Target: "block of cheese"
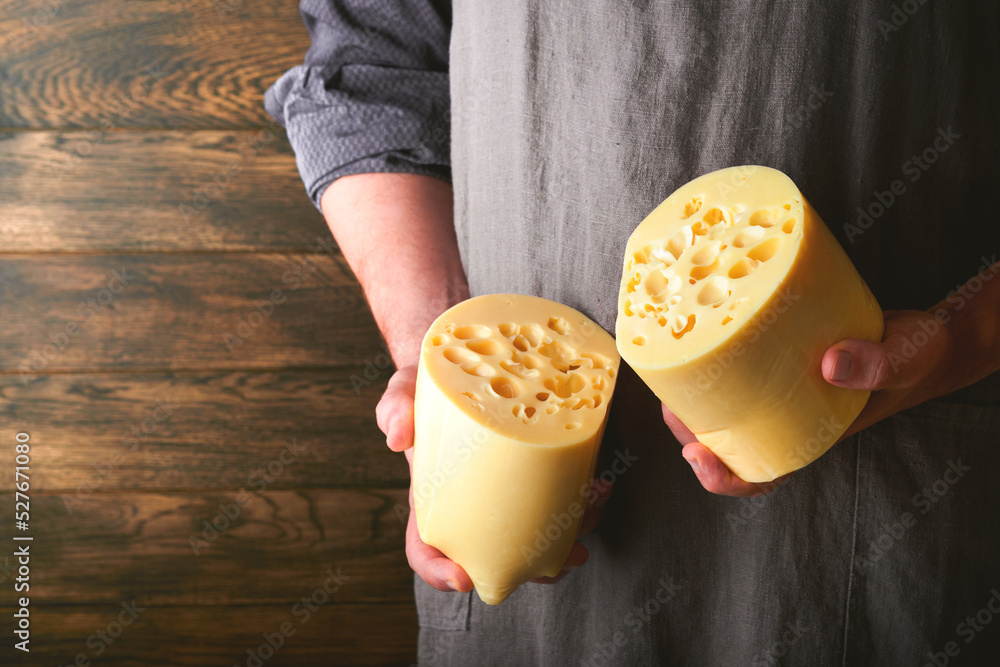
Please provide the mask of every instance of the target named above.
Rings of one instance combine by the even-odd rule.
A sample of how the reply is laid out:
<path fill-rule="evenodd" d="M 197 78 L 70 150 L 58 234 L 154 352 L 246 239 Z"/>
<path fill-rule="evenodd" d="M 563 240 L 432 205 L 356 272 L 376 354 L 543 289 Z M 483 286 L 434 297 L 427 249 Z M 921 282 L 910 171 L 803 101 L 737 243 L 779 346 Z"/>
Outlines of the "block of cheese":
<path fill-rule="evenodd" d="M 620 354 L 668 408 L 739 477 L 750 482 L 766 482 L 810 464 L 833 445 L 864 407 L 870 393 L 833 387 L 821 375 L 821 358 L 829 345 L 848 337 L 881 341 L 884 321 L 878 303 L 828 228 L 791 180 L 778 170 L 759 166 L 743 166 L 708 173 L 682 186 L 647 216 L 635 230 L 626 246 L 615 335 Z"/>
<path fill-rule="evenodd" d="M 464 568 L 484 603 L 499 604 L 521 584 L 534 578 L 558 575 L 574 542 L 586 502 L 620 361 L 613 338 L 589 318 L 572 308 L 538 297 L 513 294 L 491 294 L 468 299 L 445 312 L 432 324 L 423 341 L 415 395 L 415 430 L 412 477 L 414 509 L 421 538 Z"/>

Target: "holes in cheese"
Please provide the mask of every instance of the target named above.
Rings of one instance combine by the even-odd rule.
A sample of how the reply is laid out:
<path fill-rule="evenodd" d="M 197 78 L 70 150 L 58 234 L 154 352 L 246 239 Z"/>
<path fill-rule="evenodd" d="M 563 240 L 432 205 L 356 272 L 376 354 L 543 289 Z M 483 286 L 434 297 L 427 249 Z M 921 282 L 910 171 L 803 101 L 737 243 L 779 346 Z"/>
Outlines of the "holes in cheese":
<path fill-rule="evenodd" d="M 720 170 L 695 179 L 674 192 L 637 227 L 627 243 L 619 299 L 617 344 L 622 356 L 659 397 L 735 473 L 747 481 L 768 481 L 810 463 L 834 443 L 867 402 L 868 393 L 832 387 L 820 375 L 820 359 L 828 345 L 846 338 L 882 339 L 882 310 L 827 227 L 788 177 L 772 168 L 748 166 Z"/>
<path fill-rule="evenodd" d="M 500 354 L 504 348 L 495 341 L 487 339 L 478 339 L 466 342 L 466 347 L 473 352 L 483 356 L 494 356 Z"/>
<path fill-rule="evenodd" d="M 584 315 L 564 305 L 532 296 L 503 294 L 474 297 L 448 310 L 431 326 L 424 339 L 417 378 L 413 469 L 414 507 L 422 540 L 446 553 L 469 573 L 482 600 L 497 605 L 522 583 L 538 576 L 554 576 L 561 568 L 575 539 L 579 517 L 541 552 L 535 546 L 538 531 L 545 535 L 551 521 L 576 503 L 584 503 L 621 360 L 612 337 Z"/>

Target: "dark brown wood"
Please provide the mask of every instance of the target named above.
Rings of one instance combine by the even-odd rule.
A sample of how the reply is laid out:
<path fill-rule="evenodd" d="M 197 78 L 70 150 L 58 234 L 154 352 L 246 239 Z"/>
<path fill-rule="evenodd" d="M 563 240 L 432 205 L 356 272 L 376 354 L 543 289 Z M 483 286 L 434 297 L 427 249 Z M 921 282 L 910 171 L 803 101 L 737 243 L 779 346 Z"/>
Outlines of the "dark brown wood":
<path fill-rule="evenodd" d="M 270 656 L 260 662 L 268 667 L 327 667 L 331 665 L 411 665 L 416 659 L 417 621 L 412 604 L 353 604 L 328 601 L 306 617 L 303 606 L 294 613 L 291 605 L 255 606 L 224 606 L 136 607 L 134 617 L 119 604 L 32 608 L 33 631 L 30 654 L 23 654 L 6 644 L 0 651 L 3 665 L 71 665 L 80 654 L 93 665 L 121 667 L 189 667 L 193 665 L 256 665 L 251 656 Z M 119 613 L 130 622 L 115 639 L 107 633 L 118 634 Z M 0 608 L 3 618 L 11 618 L 13 608 Z M 102 630 L 111 643 L 102 640 L 97 632 Z M 280 646 L 271 654 L 271 644 Z"/>
<path fill-rule="evenodd" d="M 5 319 L 0 340 L 0 370 L 27 382 L 37 373 L 108 369 L 244 369 L 253 368 L 362 366 L 383 354 L 381 342 L 360 288 L 338 253 L 313 255 L 260 254 L 7 256 L 0 259 L 0 305 Z"/>
<path fill-rule="evenodd" d="M 0 664 L 71 664 L 78 655 L 102 665 L 247 665 L 251 651 L 289 622 L 297 631 L 259 665 L 411 665 L 417 656 L 411 573 L 404 554 L 407 470 L 399 455 L 388 452 L 371 416 L 391 369 L 361 290 L 301 187 L 287 141 L 263 110 L 263 93 L 286 69 L 301 63 L 309 42 L 294 0 L 255 3 L 248 0 L 0 0 L 0 356 L 0 417 L 8 446 L 17 430 L 31 434 L 31 542 L 32 653 L 14 651 L 12 634 L 0 654 Z M 98 656 L 89 637 L 117 620 L 122 604 L 134 601 L 146 610 Z M 344 578 L 340 589 L 303 624 L 293 606 L 322 587 L 329 571 Z M 0 497 L 0 538 L 10 543 L 14 512 L 12 479 L 4 478 Z M 10 551 L 0 557 L 0 581 L 9 586 L 14 564 Z M 0 613 L 12 618 L 9 594 Z"/>
<path fill-rule="evenodd" d="M 263 92 L 288 68 L 301 63 L 309 41 L 297 9 L 297 1 L 204 0 L 199 2 L 107 0 L 96 2 L 89 0 L 0 0 L 0 71 L 4 72 L 0 111 L 0 127 L 64 128 L 68 127 L 109 128 L 228 128 L 262 126 L 269 122 L 262 105 Z"/>
<path fill-rule="evenodd" d="M 283 132 L 264 129 L 243 131 L 57 132 L 0 132 L 0 253 L 34 252 L 263 251 L 311 252 L 322 242 L 334 246 L 322 217 L 307 197 Z"/>
<path fill-rule="evenodd" d="M 120 602 L 133 599 L 153 606 L 176 605 L 293 603 L 320 585 L 329 571 L 349 578 L 334 597 L 339 602 L 406 602 L 412 598 L 412 576 L 404 552 L 404 527 L 401 517 L 407 515 L 407 492 L 399 489 L 264 491 L 250 487 L 241 491 L 192 493 L 97 492 L 70 510 L 61 496 L 31 494 L 29 530 L 18 535 L 32 535 L 31 599 L 34 606 Z M 14 527 L 12 494 L 0 494 L 0 524 L 7 544 Z M 6 555 L 0 557 L 3 567 L 16 567 Z"/>
<path fill-rule="evenodd" d="M 341 486 L 406 487 L 409 477 L 403 456 L 389 451 L 374 421 L 374 410 L 391 370 L 351 368 L 339 370 L 270 372 L 71 374 L 43 375 L 24 385 L 16 375 L 0 376 L 0 421 L 12 430 L 29 432 L 34 468 L 31 487 L 36 491 L 66 495 L 70 504 L 96 490 L 227 490 L 251 483 L 280 456 L 293 460 L 268 487 L 273 489 L 330 488 Z M 14 477 L 0 477 L 0 491 L 13 491 Z"/>

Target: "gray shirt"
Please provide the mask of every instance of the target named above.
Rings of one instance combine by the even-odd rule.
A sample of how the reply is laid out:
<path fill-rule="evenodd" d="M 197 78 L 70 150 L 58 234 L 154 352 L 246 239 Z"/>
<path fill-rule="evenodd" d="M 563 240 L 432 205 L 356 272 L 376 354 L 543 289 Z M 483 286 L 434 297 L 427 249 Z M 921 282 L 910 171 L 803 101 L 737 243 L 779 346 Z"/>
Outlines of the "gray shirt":
<path fill-rule="evenodd" d="M 403 1 L 333 2 L 329 0 L 302 0 L 300 10 L 312 41 L 303 64 L 288 71 L 265 94 L 265 107 L 270 115 L 286 127 L 307 192 L 318 208 L 323 191 L 335 178 L 358 173 L 389 172 L 421 173 L 450 180 L 448 44 L 451 19 L 450 2 L 421 0 Z"/>
<path fill-rule="evenodd" d="M 268 94 L 268 109 L 286 123 L 311 195 L 356 163 L 379 170 L 451 170 L 460 249 L 473 293 L 524 292 L 568 303 L 613 331 L 622 253 L 631 229 L 676 187 L 706 171 L 737 164 L 764 164 L 788 173 L 831 227 L 884 308 L 928 308 L 994 260 L 1000 245 L 992 198 L 998 191 L 997 3 L 953 2 L 624 2 L 612 0 L 537 3 L 514 0 L 506 3 L 456 2 L 453 17 L 439 3 L 382 2 L 377 34 L 412 57 L 378 67 L 415 105 L 385 104 L 401 124 L 383 118 L 363 125 L 362 148 L 333 150 L 356 132 L 348 108 L 371 92 L 344 84 L 353 61 L 327 43 L 356 40 L 364 25 L 330 2 L 302 3 L 315 42 L 306 67 L 291 71 Z M 450 665 L 843 664 L 981 664 L 1000 655 L 1000 626 L 983 624 L 1000 606 L 1000 532 L 991 514 L 999 504 L 1000 381 L 996 376 L 890 418 L 846 440 L 775 492 L 758 499 L 722 498 L 701 490 L 660 417 L 658 401 L 628 370 L 619 381 L 598 468 L 616 487 L 599 530 L 585 539 L 591 561 L 557 586 L 524 586 L 500 607 L 487 607 L 472 595 L 442 594 L 417 581 L 421 663 Z M 450 150 L 432 138 L 450 89 Z M 352 57 L 369 63 L 382 57 L 371 43 Z M 448 91 L 426 77 L 441 74 L 446 43 Z M 405 151 L 391 139 L 390 126 L 414 139 Z M 355 15 L 374 13 L 376 4 L 353 3 Z"/>

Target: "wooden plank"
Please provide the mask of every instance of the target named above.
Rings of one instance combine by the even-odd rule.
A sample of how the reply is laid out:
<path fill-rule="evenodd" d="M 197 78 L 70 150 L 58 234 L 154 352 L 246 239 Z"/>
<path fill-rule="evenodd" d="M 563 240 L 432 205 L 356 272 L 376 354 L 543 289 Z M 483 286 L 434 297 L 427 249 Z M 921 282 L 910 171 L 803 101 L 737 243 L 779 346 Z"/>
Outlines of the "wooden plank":
<path fill-rule="evenodd" d="M 268 489 L 325 488 L 348 486 L 407 487 L 409 476 L 404 457 L 390 451 L 375 423 L 375 406 L 391 371 L 387 370 L 367 387 L 363 368 L 336 370 L 264 372 L 73 374 L 41 375 L 38 380 L 23 385 L 17 376 L 0 376 L 0 440 L 11 442 L 18 431 L 29 432 L 32 456 L 38 463 L 31 480 L 34 491 L 63 495 L 71 505 L 85 500 L 94 490 L 228 490 L 255 483 L 265 474 L 273 479 Z M 14 478 L 5 475 L 0 481 L 1 491 L 13 491 Z M 282 472 L 278 477 L 266 472 L 269 467 Z"/>
<path fill-rule="evenodd" d="M 332 245 L 332 238 L 320 214 L 307 197 L 284 133 L 266 129 L 231 132 L 210 131 L 88 132 L 0 132 L 0 253 L 34 252 L 239 251 L 286 251 L 311 252 L 321 241 Z"/>
<path fill-rule="evenodd" d="M 269 369 L 285 367 L 328 367 L 361 365 L 382 355 L 381 342 L 360 288 L 339 254 L 301 255 L 269 254 L 203 254 L 195 255 L 70 255 L 6 256 L 0 260 L 0 305 L 5 319 L 0 343 L 0 371 L 17 373 L 22 382 L 30 380 L 35 373 L 114 369 Z"/>
<path fill-rule="evenodd" d="M 399 509 L 406 515 L 407 491 L 398 489 L 263 491 L 252 489 L 222 493 L 190 493 L 98 492 L 69 512 L 61 497 L 42 494 L 31 495 L 29 530 L 17 534 L 32 536 L 30 589 L 32 605 L 90 604 L 135 599 L 152 606 L 212 604 L 292 604 L 317 587 L 328 571 L 348 578 L 334 598 L 343 602 L 405 602 L 412 598 L 413 579 L 404 554 L 404 528 Z M 0 519 L 7 544 L 14 530 L 13 499 L 10 493 L 1 495 Z M 17 568 L 8 556 L 0 556 L 0 565 Z"/>
<path fill-rule="evenodd" d="M 224 128 L 261 126 L 269 122 L 262 105 L 263 92 L 288 68 L 301 63 L 310 41 L 297 11 L 297 0 L 270 2 L 145 0 L 141 2 L 126 0 L 0 0 L 0 69 L 3 73 L 4 93 L 0 98 L 0 127 L 35 128 L 99 127 Z"/>
<path fill-rule="evenodd" d="M 81 653 L 93 665 L 121 667 L 188 667 L 192 665 L 255 665 L 303 667 L 337 665 L 410 665 L 416 661 L 417 620 L 413 604 L 386 604 L 378 605 L 326 603 L 313 612 L 303 607 L 293 612 L 291 605 L 267 606 L 198 606 L 170 607 L 136 606 L 134 619 L 127 611 L 124 619 L 131 622 L 119 632 L 119 614 L 124 611 L 121 605 L 31 608 L 31 654 L 25 654 L 12 648 L 13 639 L 0 650 L 0 661 L 5 665 L 71 665 Z M 4 618 L 11 618 L 14 608 L 0 608 Z M 278 649 L 271 653 L 265 634 Z M 257 663 L 252 655 L 269 657 Z M 111 641 L 107 643 L 96 633 L 100 631 Z M 303 596 L 314 591 L 303 590 Z M 281 631 L 291 632 L 286 638 Z"/>

